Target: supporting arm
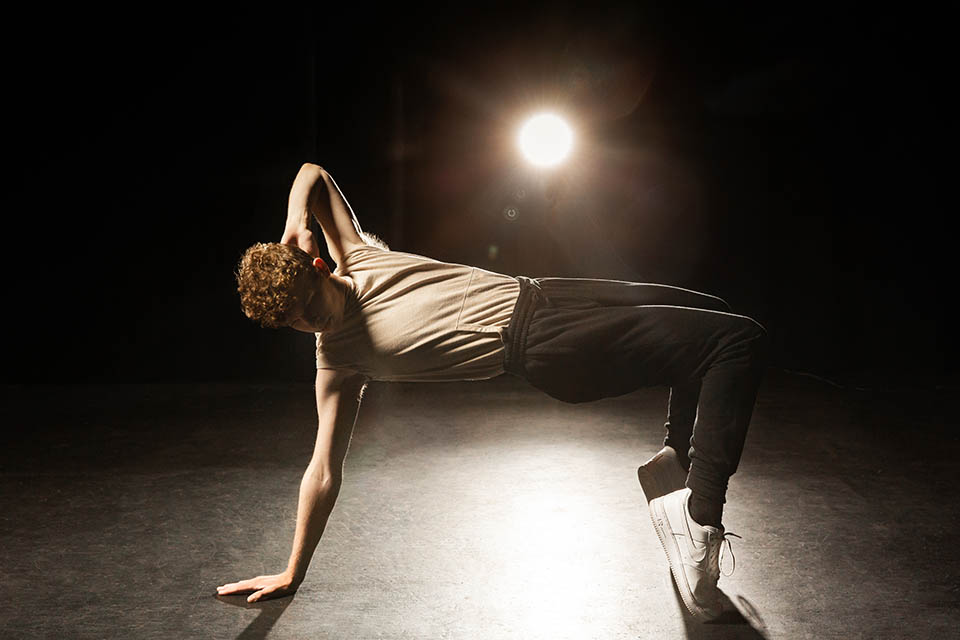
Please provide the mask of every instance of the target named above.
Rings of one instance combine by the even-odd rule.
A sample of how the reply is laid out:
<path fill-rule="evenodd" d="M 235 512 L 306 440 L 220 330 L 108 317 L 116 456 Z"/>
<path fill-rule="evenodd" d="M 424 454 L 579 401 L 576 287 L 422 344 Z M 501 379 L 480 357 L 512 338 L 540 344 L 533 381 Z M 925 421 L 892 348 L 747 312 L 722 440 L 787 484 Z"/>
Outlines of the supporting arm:
<path fill-rule="evenodd" d="M 361 375 L 346 375 L 340 372 L 318 369 L 317 374 L 316 390 L 319 425 L 314 453 L 301 482 L 298 506 L 297 522 L 292 551 L 286 572 L 298 583 L 302 581 L 338 495 L 342 479 L 342 469 L 360 404 L 360 396 L 365 380 Z"/>
<path fill-rule="evenodd" d="M 343 465 L 356 419 L 365 378 L 351 372 L 342 372 L 319 369 L 317 373 L 316 389 L 319 424 L 317 439 L 313 455 L 301 482 L 296 527 L 292 552 L 286 569 L 279 574 L 259 576 L 218 587 L 218 595 L 249 594 L 247 602 L 293 595 L 303 581 L 312 556 L 324 530 L 340 489 Z"/>

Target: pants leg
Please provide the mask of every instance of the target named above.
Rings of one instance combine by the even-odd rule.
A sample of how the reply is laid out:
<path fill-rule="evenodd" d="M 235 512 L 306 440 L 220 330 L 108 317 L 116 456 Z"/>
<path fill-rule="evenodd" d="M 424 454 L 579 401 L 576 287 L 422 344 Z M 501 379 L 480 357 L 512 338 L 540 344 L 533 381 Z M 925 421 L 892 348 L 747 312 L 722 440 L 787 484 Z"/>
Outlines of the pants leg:
<path fill-rule="evenodd" d="M 675 450 L 682 465 L 689 470 L 693 443 L 694 428 L 701 391 L 701 380 L 693 380 L 670 387 L 665 430 L 664 446 L 669 446 Z M 731 313 L 731 307 L 723 300 L 712 296 L 702 295 L 700 299 L 693 301 L 697 304 L 685 304 L 679 306 L 685 306 Z"/>
<path fill-rule="evenodd" d="M 712 359 L 702 378 L 700 398 L 690 449 L 691 464 L 686 484 L 693 492 L 716 502 L 724 502 L 728 481 L 738 467 L 758 390 L 766 363 L 767 336 L 765 331 L 759 324 L 742 316 L 731 316 L 748 320 L 753 325 L 733 323 L 724 330 L 723 344 Z"/>
<path fill-rule="evenodd" d="M 670 388 L 667 411 L 667 419 L 664 426 L 665 434 L 663 445 L 671 447 L 677 452 L 678 460 L 685 469 L 689 470 L 690 464 L 690 452 L 701 387 L 700 379 L 675 385 Z"/>
<path fill-rule="evenodd" d="M 545 278 L 539 280 L 544 291 L 555 305 L 569 307 L 589 301 L 601 306 L 622 306 L 667 305 L 730 312 L 730 307 L 722 298 L 686 289 L 667 285 L 604 280 Z M 690 468 L 690 450 L 701 387 L 700 380 L 691 380 L 670 387 L 664 443 L 675 450 L 684 468 Z"/>
<path fill-rule="evenodd" d="M 753 320 L 736 314 L 678 305 L 652 304 L 652 300 L 705 305 L 711 298 L 713 306 L 726 306 L 718 299 L 677 288 L 615 281 L 549 278 L 536 280 L 521 279 L 523 305 L 518 301 L 518 319 L 508 329 L 508 369 L 554 397 L 569 402 L 582 402 L 621 395 L 642 387 L 667 384 L 672 387 L 671 415 L 677 416 L 667 437 L 672 443 L 681 438 L 679 425 L 689 422 L 697 385 L 700 389 L 690 455 L 692 461 L 688 487 L 707 498 L 723 502 L 728 479 L 737 468 L 764 362 L 765 330 Z"/>

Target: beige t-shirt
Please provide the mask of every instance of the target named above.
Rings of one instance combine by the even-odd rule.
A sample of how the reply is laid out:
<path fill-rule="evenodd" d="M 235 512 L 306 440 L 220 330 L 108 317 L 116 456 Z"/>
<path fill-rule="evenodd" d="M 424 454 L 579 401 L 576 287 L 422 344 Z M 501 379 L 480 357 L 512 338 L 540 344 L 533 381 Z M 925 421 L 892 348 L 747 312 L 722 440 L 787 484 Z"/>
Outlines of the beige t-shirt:
<path fill-rule="evenodd" d="M 469 266 L 441 262 L 421 256 L 364 245 L 353 249 L 343 256 L 335 272 L 353 281 L 352 291 L 348 292 L 343 324 L 335 329 L 316 334 L 316 368 L 355 370 L 377 380 L 406 381 L 438 381 L 487 379 L 503 373 L 503 343 L 500 334 L 508 324 L 519 293 L 519 283 L 515 278 Z"/>

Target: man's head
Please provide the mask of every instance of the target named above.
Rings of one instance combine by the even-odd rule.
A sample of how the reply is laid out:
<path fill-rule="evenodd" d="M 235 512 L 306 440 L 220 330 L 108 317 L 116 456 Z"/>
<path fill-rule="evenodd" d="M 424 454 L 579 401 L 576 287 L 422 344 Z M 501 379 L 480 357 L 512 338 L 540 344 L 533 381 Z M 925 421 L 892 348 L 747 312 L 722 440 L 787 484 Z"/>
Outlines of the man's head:
<path fill-rule="evenodd" d="M 239 262 L 236 275 L 243 310 L 246 316 L 266 327 L 276 328 L 287 326 L 306 332 L 320 331 L 338 323 L 342 319 L 345 301 L 344 291 L 339 278 L 331 273 L 326 264 L 319 258 L 315 259 L 298 247 L 277 243 L 257 243 L 246 251 Z"/>

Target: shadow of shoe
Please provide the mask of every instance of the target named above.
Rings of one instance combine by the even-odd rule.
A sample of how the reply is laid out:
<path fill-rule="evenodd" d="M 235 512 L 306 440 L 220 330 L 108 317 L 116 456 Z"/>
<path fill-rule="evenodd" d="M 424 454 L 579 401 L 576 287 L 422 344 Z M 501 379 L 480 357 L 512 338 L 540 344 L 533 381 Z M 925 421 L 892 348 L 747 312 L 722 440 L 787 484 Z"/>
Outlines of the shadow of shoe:
<path fill-rule="evenodd" d="M 766 637 L 767 628 L 758 611 L 747 598 L 741 595 L 736 595 L 736 604 L 730 602 L 731 607 L 735 606 L 742 619 L 764 637 Z M 725 593 L 724 598 L 729 602 Z"/>
<path fill-rule="evenodd" d="M 675 583 L 671 580 L 674 592 L 683 620 L 687 639 L 712 639 L 716 638 L 757 639 L 767 639 L 766 628 L 756 609 L 745 597 L 737 595 L 735 604 L 725 592 L 720 591 L 723 610 L 722 614 L 713 620 L 705 621 L 696 617 L 687 610 Z"/>

